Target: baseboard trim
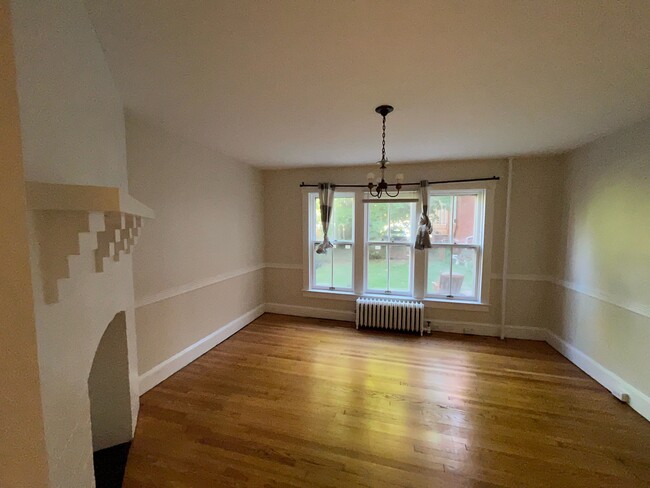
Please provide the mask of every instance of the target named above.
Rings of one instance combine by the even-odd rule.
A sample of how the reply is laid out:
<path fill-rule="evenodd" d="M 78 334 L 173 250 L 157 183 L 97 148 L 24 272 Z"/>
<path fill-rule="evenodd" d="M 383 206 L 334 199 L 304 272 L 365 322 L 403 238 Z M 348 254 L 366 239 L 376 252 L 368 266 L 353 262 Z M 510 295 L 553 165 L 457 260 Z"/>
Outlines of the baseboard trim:
<path fill-rule="evenodd" d="M 540 327 L 526 326 L 505 325 L 505 338 L 520 339 L 542 341 L 546 341 L 546 329 Z"/>
<path fill-rule="evenodd" d="M 445 320 L 431 320 L 433 332 L 434 331 L 494 337 L 500 337 L 501 327 L 499 324 L 473 322 L 468 322 Z M 506 325 L 504 332 L 505 338 L 544 341 L 546 338 L 545 330 L 537 327 L 524 326 Z"/>
<path fill-rule="evenodd" d="M 139 376 L 139 394 L 142 395 L 220 343 L 237 332 L 264 313 L 266 305 L 262 304 L 226 324 L 209 335 L 193 344 Z"/>
<path fill-rule="evenodd" d="M 628 394 L 630 399 L 629 404 L 632 408 L 646 419 L 650 421 L 650 397 L 631 385 L 614 373 L 592 358 L 551 331 L 545 329 L 546 335 L 546 342 L 601 385 L 611 391 L 624 392 Z"/>
<path fill-rule="evenodd" d="M 500 326 L 496 324 L 473 322 L 467 322 L 447 320 L 431 320 L 431 328 L 433 332 L 440 332 L 460 334 L 474 335 L 496 337 L 500 336 Z"/>
<path fill-rule="evenodd" d="M 310 307 L 291 305 L 276 303 L 265 303 L 265 311 L 271 313 L 289 315 L 295 316 L 335 320 L 355 322 L 355 312 L 352 312 Z"/>

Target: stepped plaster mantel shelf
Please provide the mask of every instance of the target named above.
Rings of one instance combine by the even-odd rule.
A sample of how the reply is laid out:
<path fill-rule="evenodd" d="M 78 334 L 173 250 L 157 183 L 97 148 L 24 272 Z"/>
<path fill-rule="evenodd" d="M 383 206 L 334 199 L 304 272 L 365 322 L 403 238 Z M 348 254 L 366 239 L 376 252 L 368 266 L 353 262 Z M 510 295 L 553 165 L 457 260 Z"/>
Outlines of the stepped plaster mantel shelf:
<path fill-rule="evenodd" d="M 118 188 L 108 187 L 26 182 L 27 208 L 34 213 L 34 229 L 39 247 L 41 275 L 43 279 L 44 299 L 49 304 L 59 302 L 63 283 L 74 278 L 75 274 L 82 274 L 87 267 L 88 255 L 94 255 L 93 263 L 94 273 L 102 272 L 111 261 L 118 262 L 122 254 L 130 254 L 138 239 L 144 218 L 154 218 L 154 211 Z"/>
<path fill-rule="evenodd" d="M 118 212 L 146 218 L 154 218 L 154 211 L 118 188 L 112 187 L 59 184 L 32 182 L 26 182 L 27 205 L 29 210 L 49 210 L 72 211 L 101 212 Z"/>

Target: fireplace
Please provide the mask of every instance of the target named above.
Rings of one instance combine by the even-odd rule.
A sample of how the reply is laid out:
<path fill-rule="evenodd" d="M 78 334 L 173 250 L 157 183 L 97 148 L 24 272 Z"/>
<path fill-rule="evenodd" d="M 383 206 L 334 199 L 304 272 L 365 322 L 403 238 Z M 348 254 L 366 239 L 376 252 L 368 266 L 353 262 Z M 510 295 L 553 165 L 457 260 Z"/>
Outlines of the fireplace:
<path fill-rule="evenodd" d="M 153 212 L 117 188 L 31 183 L 27 182 L 27 191 L 29 238 L 44 426 L 50 485 L 84 487 L 94 485 L 93 452 L 129 444 L 135 428 L 139 401 L 131 253 L 139 237 L 144 218 L 153 218 Z"/>

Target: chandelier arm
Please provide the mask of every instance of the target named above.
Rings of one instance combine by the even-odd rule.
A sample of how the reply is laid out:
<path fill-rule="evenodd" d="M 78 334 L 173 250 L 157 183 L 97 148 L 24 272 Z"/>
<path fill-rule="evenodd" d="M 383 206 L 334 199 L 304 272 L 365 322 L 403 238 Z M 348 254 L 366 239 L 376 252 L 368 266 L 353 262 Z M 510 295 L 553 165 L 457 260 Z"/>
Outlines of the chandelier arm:
<path fill-rule="evenodd" d="M 387 189 L 386 188 L 385 192 L 388 197 L 394 198 L 398 196 L 400 192 L 400 189 L 397 189 L 396 193 L 392 195 L 389 193 Z"/>

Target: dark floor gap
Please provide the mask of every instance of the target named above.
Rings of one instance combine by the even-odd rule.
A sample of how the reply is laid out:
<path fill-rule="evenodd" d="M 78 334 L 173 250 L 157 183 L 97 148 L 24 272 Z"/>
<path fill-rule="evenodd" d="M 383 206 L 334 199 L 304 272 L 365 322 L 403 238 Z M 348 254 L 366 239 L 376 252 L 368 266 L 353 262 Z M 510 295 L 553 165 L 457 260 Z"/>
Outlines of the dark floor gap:
<path fill-rule="evenodd" d="M 127 460 L 131 442 L 128 442 L 97 451 L 93 454 L 96 488 L 121 488 L 123 482 Z"/>

